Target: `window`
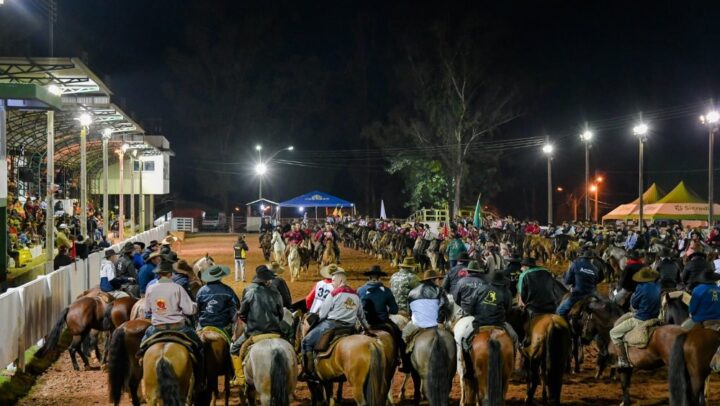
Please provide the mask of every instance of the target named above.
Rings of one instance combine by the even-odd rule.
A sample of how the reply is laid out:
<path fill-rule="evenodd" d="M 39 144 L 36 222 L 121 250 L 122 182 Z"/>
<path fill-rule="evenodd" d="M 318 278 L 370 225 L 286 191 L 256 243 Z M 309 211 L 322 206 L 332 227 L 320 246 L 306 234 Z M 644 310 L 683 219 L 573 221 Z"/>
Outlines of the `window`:
<path fill-rule="evenodd" d="M 142 171 L 145 172 L 154 172 L 155 170 L 155 162 L 153 161 L 139 161 L 135 160 L 133 163 L 133 171 L 138 172 L 140 171 L 140 163 L 142 163 L 143 167 Z"/>

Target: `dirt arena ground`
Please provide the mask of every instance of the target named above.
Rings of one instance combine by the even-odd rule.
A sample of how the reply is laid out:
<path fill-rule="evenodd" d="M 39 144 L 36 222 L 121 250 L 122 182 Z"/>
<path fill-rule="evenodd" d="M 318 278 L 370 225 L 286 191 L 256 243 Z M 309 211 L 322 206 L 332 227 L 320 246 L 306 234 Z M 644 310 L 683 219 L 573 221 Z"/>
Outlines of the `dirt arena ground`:
<path fill-rule="evenodd" d="M 98 361 L 93 358 L 91 371 L 73 371 L 67 352 L 45 373 L 41 376 L 29 395 L 22 399 L 19 404 L 26 406 L 108 404 L 106 374 L 100 370 Z M 566 375 L 562 403 L 568 405 L 597 405 L 620 404 L 621 395 L 620 382 L 606 378 L 598 380 L 593 379 L 593 363 L 596 348 L 587 348 L 585 362 L 581 374 Z M 209 234 L 190 237 L 175 247 L 182 259 L 194 260 L 208 253 L 218 262 L 233 267 L 232 246 L 236 237 L 228 234 Z M 639 371 L 633 376 L 632 397 L 636 405 L 668 405 L 666 368 L 648 372 Z M 358 287 L 364 283 L 361 275 L 375 260 L 353 250 L 343 249 L 341 256 L 343 268 L 351 272 L 350 279 L 353 286 Z M 294 299 L 304 297 L 314 284 L 317 267 L 314 263 L 311 267 L 313 275 L 306 280 L 292 283 L 287 272 L 283 275 L 288 282 Z M 247 263 L 248 280 L 252 279 L 253 269 L 263 261 L 256 235 L 248 235 L 250 251 Z M 508 395 L 510 405 L 523 405 L 525 386 L 524 380 L 513 378 Z M 304 383 L 299 383 L 296 389 L 297 400 L 293 405 L 310 405 L 309 394 Z M 720 386 L 715 378 L 712 387 L 710 405 L 720 405 Z M 234 282 L 231 274 L 225 282 L 229 284 L 240 294 L 246 284 Z M 398 374 L 394 379 L 393 392 L 397 397 L 402 377 Z M 456 380 L 451 397 L 457 405 L 459 397 L 459 385 Z M 352 405 L 350 390 L 346 386 L 343 404 Z M 238 405 L 236 388 L 233 392 L 231 404 Z M 386 271 L 392 272 L 388 265 L 380 263 Z M 130 405 L 126 395 L 123 400 L 123 405 Z M 412 383 L 408 387 L 408 394 L 412 394 Z M 409 400 L 402 404 L 412 404 Z"/>

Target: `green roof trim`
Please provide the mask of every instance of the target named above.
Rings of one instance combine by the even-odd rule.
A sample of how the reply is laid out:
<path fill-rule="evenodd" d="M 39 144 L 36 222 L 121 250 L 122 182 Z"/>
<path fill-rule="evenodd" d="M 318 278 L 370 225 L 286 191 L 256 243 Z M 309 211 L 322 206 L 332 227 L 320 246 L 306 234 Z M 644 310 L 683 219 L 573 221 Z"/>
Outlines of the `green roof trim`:
<path fill-rule="evenodd" d="M 46 88 L 35 84 L 15 83 L 8 84 L 0 83 L 0 99 L 9 100 L 8 108 L 55 110 L 60 110 L 62 106 L 62 100 L 61 96 L 53 94 Z M 20 101 L 21 99 L 24 103 L 17 103 L 12 101 Z"/>

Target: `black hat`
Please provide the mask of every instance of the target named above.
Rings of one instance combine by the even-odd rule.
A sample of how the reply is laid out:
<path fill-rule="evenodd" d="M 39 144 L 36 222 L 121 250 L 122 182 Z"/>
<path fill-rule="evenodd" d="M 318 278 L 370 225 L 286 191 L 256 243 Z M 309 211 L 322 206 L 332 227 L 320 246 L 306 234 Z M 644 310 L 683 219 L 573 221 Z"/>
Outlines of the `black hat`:
<path fill-rule="evenodd" d="M 506 285 L 509 281 L 506 276 L 504 272 L 500 271 L 495 271 L 490 274 L 490 283 L 500 285 Z"/>
<path fill-rule="evenodd" d="M 117 255 L 117 252 L 113 249 L 112 248 L 105 251 L 105 257 L 106 259 L 111 257 Z"/>
<path fill-rule="evenodd" d="M 720 274 L 717 273 L 711 270 L 707 270 L 702 273 L 696 278 L 696 282 L 702 284 L 710 283 L 715 284 L 719 279 L 720 281 Z"/>
<path fill-rule="evenodd" d="M 168 261 L 163 258 L 163 259 L 160 263 L 153 271 L 155 273 L 171 273 L 174 271 L 173 264 L 172 262 Z"/>
<path fill-rule="evenodd" d="M 513 253 L 511 257 L 508 260 L 509 263 L 521 263 L 522 258 L 521 257 L 519 254 L 515 253 Z"/>
<path fill-rule="evenodd" d="M 464 268 L 467 272 L 484 273 L 486 272 L 486 270 L 483 265 L 482 265 L 477 261 L 474 260 L 469 262 L 466 268 Z"/>
<path fill-rule="evenodd" d="M 469 254 L 466 252 L 462 252 L 458 255 L 457 262 L 468 263 L 470 260 Z"/>
<path fill-rule="evenodd" d="M 582 250 L 581 255 L 582 258 L 586 258 L 590 259 L 594 257 L 594 254 L 591 248 L 586 248 Z"/>
<path fill-rule="evenodd" d="M 163 263 L 164 262 L 168 262 L 171 264 L 173 264 L 178 261 L 178 258 L 176 253 L 172 251 L 166 254 L 161 254 Z"/>
<path fill-rule="evenodd" d="M 378 265 L 374 265 L 369 268 L 370 269 L 362 274 L 365 276 L 375 276 L 382 277 L 387 276 L 387 273 L 386 273 L 382 271 L 380 266 Z"/>
<path fill-rule="evenodd" d="M 123 254 L 132 252 L 134 249 L 134 244 L 131 242 L 126 242 L 122 248 L 121 251 Z"/>
<path fill-rule="evenodd" d="M 157 240 L 151 240 L 149 244 L 149 248 L 152 248 L 158 246 L 159 244 Z"/>
<path fill-rule="evenodd" d="M 132 244 L 140 246 L 141 250 L 144 250 L 146 246 L 144 242 L 138 241 L 137 241 Z"/>
<path fill-rule="evenodd" d="M 270 281 L 275 278 L 275 274 L 269 269 L 268 269 L 266 265 L 261 265 L 256 268 L 256 274 L 255 278 L 257 281 L 264 282 Z"/>
<path fill-rule="evenodd" d="M 531 257 L 527 257 L 522 259 L 521 264 L 523 266 L 527 266 L 532 267 L 537 266 L 536 259 Z"/>

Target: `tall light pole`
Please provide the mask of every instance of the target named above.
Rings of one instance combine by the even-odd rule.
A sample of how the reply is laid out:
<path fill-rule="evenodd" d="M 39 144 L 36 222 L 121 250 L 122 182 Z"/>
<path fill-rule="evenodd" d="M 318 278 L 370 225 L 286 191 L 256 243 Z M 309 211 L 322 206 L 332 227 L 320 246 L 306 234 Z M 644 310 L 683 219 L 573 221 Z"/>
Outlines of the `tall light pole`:
<path fill-rule="evenodd" d="M 134 169 L 135 163 L 135 158 L 137 154 L 137 150 L 133 149 L 130 154 L 130 198 L 130 233 L 134 236 L 136 231 L 135 224 L 136 217 L 135 216 L 135 179 L 134 175 L 135 171 Z"/>
<path fill-rule="evenodd" d="M 117 152 L 119 156 L 119 202 L 118 225 L 119 223 L 118 232 L 118 237 L 120 241 L 124 240 L 124 153 L 128 150 L 129 146 L 128 144 L 123 144 Z"/>
<path fill-rule="evenodd" d="M 641 232 L 644 225 L 643 217 L 644 213 L 644 205 L 643 198 L 644 188 L 643 171 L 644 167 L 643 163 L 644 155 L 644 144 L 647 140 L 647 135 L 649 128 L 645 123 L 641 123 L 633 127 L 633 134 L 638 137 L 639 143 L 639 176 L 638 180 L 639 202 L 639 231 Z"/>
<path fill-rule="evenodd" d="M 543 153 L 547 156 L 547 206 L 548 204 L 547 211 L 548 224 L 552 224 L 553 220 L 552 192 L 552 167 L 551 163 L 552 159 L 553 146 L 548 142 L 542 148 Z"/>
<path fill-rule="evenodd" d="M 110 224 L 109 213 L 109 202 L 108 185 L 109 181 L 108 166 L 109 161 L 108 152 L 108 145 L 112 135 L 112 130 L 109 128 L 105 128 L 102 133 L 102 148 L 103 170 L 103 221 L 104 227 L 103 231 L 105 236 L 109 235 Z"/>
<path fill-rule="evenodd" d="M 46 259 L 48 263 L 52 263 L 54 256 L 54 246 L 55 242 L 54 227 L 54 194 L 56 191 L 54 185 L 54 111 L 50 110 L 46 112 L 47 132 L 46 179 L 47 185 L 46 194 L 47 192 L 46 201 Z M 40 198 L 39 192 L 37 197 Z"/>
<path fill-rule="evenodd" d="M 143 169 L 144 163 L 142 159 L 138 159 L 139 167 L 139 214 L 140 222 L 139 220 L 140 228 L 140 233 L 145 232 L 146 226 L 145 202 L 145 196 L 143 190 Z M 144 154 L 140 153 L 141 157 Z"/>
<path fill-rule="evenodd" d="M 80 140 L 81 168 L 80 178 L 81 183 L 80 188 L 80 207 L 81 213 L 80 217 L 81 227 L 81 234 L 85 239 L 87 236 L 87 149 L 86 140 L 89 127 L 92 123 L 92 117 L 87 113 L 82 113 L 78 119 L 81 125 Z"/>
<path fill-rule="evenodd" d="M 270 156 L 267 160 L 263 161 L 262 154 L 262 146 L 258 144 L 255 148 L 258 153 L 258 160 L 254 168 L 255 172 L 258 176 L 259 180 L 259 192 L 258 199 L 262 199 L 262 184 L 264 175 L 266 174 L 268 169 L 268 165 L 272 160 L 276 156 L 283 151 L 294 151 L 294 146 L 289 146 L 278 150 L 272 154 Z"/>
<path fill-rule="evenodd" d="M 718 123 L 720 120 L 720 113 L 714 110 L 700 117 L 702 123 L 708 126 L 709 137 L 708 156 L 708 227 L 711 228 L 714 223 L 714 166 L 713 162 L 714 144 L 714 135 L 718 130 Z"/>
<path fill-rule="evenodd" d="M 584 143 L 585 147 L 585 187 L 588 188 L 589 186 L 589 151 L 591 147 L 591 141 L 593 137 L 593 133 L 588 130 L 579 135 L 581 139 Z M 589 197 L 587 193 L 585 195 L 585 220 L 588 221 L 590 220 L 589 207 Z"/>

